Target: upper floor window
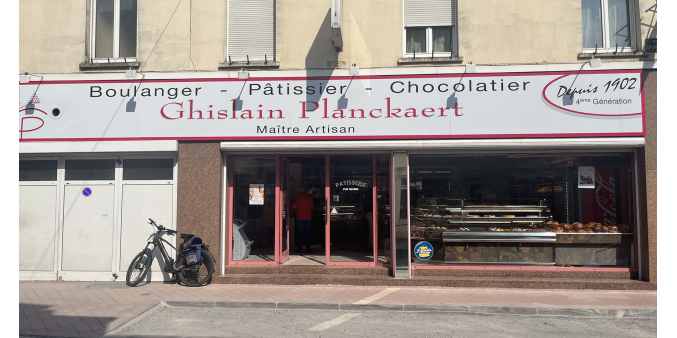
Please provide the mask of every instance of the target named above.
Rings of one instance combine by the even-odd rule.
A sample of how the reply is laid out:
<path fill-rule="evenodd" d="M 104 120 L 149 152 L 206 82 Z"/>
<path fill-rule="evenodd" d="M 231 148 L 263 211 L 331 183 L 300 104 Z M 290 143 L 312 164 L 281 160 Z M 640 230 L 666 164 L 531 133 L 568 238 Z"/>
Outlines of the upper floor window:
<path fill-rule="evenodd" d="M 433 57 L 431 56 L 449 57 L 457 55 L 455 44 L 455 33 L 457 0 L 404 0 L 404 57 Z"/>
<path fill-rule="evenodd" d="M 228 0 L 227 49 L 227 61 L 237 62 L 256 61 L 275 61 L 275 42 L 276 35 L 275 0 Z"/>
<path fill-rule="evenodd" d="M 91 53 L 92 57 L 95 62 L 122 61 L 134 61 L 137 53 L 137 0 L 92 0 L 92 49 Z"/>
<path fill-rule="evenodd" d="M 582 0 L 583 48 L 586 52 L 591 52 L 595 50 L 605 52 L 615 51 L 622 52 L 628 52 L 633 50 L 634 44 L 633 38 L 634 30 L 633 26 L 634 10 L 631 0 Z"/>

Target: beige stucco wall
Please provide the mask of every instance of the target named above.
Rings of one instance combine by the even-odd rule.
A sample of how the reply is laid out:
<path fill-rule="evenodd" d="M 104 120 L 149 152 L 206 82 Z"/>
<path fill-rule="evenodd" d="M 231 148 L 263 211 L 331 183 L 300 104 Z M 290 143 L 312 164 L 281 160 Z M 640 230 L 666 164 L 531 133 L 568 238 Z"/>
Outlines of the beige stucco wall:
<path fill-rule="evenodd" d="M 38 0 L 21 0 L 19 4 L 19 73 L 66 73 L 77 72 L 79 68 L 78 63 L 84 60 L 86 19 L 87 13 L 85 0 L 54 0 L 50 1 Z"/>
<path fill-rule="evenodd" d="M 471 61 L 476 64 L 520 64 L 584 62 L 577 56 L 582 50 L 581 0 L 544 1 L 540 0 L 458 0 L 459 51 L 464 63 Z M 382 67 L 396 67 L 398 59 L 403 56 L 402 0 L 344 0 L 344 15 L 343 22 L 344 50 L 337 54 L 331 41 L 330 18 L 330 0 L 277 0 L 276 60 L 280 62 L 280 69 L 301 69 L 328 68 L 328 61 L 339 61 L 342 68 L 355 63 L 363 68 Z M 219 64 L 225 61 L 226 37 L 227 0 L 201 0 L 181 2 L 160 40 L 162 33 L 179 1 L 139 0 L 138 25 L 138 56 L 142 71 L 188 71 L 193 70 L 216 71 Z M 86 60 L 88 21 L 87 11 L 89 0 L 21 0 L 20 4 L 20 72 L 39 73 L 68 73 L 80 71 L 79 63 Z M 656 0 L 634 0 L 641 20 L 635 24 L 641 49 L 645 38 L 654 34 L 657 21 L 655 9 Z"/>
<path fill-rule="evenodd" d="M 141 63 L 142 70 L 149 71 L 213 70 L 217 70 L 218 64 L 223 61 L 225 36 L 226 0 L 201 0 L 192 2 L 184 1 L 176 8 L 177 1 L 146 0 L 138 2 L 138 57 Z M 162 33 L 166 25 L 166 31 Z"/>
<path fill-rule="evenodd" d="M 150 0 L 138 1 L 138 17 L 137 58 L 141 63 L 141 70 L 149 71 L 217 70 L 219 63 L 224 61 L 225 41 L 226 6 L 227 0 L 201 0 L 192 2 L 184 1 L 176 8 L 178 1 Z M 88 0 L 20 0 L 20 22 L 19 71 L 33 73 L 71 73 L 80 71 L 79 64 L 87 59 L 88 15 Z"/>
<path fill-rule="evenodd" d="M 344 0 L 343 33 L 344 49 L 338 54 L 331 40 L 330 17 L 331 0 L 294 0 L 292 1 L 277 1 L 277 55 L 283 69 L 327 68 L 327 61 L 343 61 L 341 68 L 349 67 L 353 62 L 364 68 L 397 66 L 397 58 L 402 54 L 402 2 L 390 0 Z"/>
<path fill-rule="evenodd" d="M 582 45 L 581 0 L 571 0 L 546 1 L 538 0 L 486 0 L 482 1 L 466 0 L 459 0 L 458 18 L 459 22 L 459 53 L 467 61 L 471 61 L 476 64 L 523 63 L 552 63 L 575 62 Z"/>
<path fill-rule="evenodd" d="M 276 39 L 277 59 L 280 63 L 280 68 L 286 69 L 327 68 L 327 61 L 337 61 L 338 56 L 331 40 L 330 18 L 329 14 L 331 5 L 330 0 L 282 0 L 277 2 L 276 14 L 277 26 Z"/>
<path fill-rule="evenodd" d="M 346 11 L 343 18 L 344 28 L 344 58 L 348 67 L 354 63 L 364 68 L 379 67 L 393 67 L 397 65 L 397 59 L 402 56 L 403 46 L 402 2 L 398 0 L 372 0 L 368 1 L 358 0 L 344 0 L 343 4 Z"/>

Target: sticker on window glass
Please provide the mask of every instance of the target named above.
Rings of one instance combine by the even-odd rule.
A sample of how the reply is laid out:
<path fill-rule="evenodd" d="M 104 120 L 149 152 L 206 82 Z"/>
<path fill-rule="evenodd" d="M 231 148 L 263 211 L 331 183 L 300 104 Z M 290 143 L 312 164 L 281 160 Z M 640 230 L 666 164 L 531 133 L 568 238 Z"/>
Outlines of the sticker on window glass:
<path fill-rule="evenodd" d="M 427 260 L 431 258 L 433 254 L 433 248 L 431 244 L 425 241 L 422 241 L 417 244 L 414 249 L 415 255 L 418 259 L 423 260 Z"/>
<path fill-rule="evenodd" d="M 578 188 L 595 188 L 595 167 L 591 166 L 578 166 Z"/>
<path fill-rule="evenodd" d="M 249 205 L 263 205 L 264 203 L 264 184 L 250 184 L 249 193 Z"/>

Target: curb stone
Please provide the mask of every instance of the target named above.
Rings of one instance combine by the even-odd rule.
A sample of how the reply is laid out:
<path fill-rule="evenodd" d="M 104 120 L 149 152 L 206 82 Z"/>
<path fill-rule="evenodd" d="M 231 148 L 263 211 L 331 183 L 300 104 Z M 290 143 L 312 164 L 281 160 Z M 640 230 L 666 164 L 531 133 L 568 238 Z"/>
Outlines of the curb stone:
<path fill-rule="evenodd" d="M 165 306 L 163 302 L 159 301 L 160 302 L 153 302 L 131 314 L 129 317 L 123 318 L 113 322 L 105 329 L 103 333 L 95 336 L 95 337 L 99 338 L 106 335 L 114 334 L 131 325 L 147 317 L 151 314 L 159 310 Z"/>
<path fill-rule="evenodd" d="M 452 304 L 413 304 L 379 303 L 360 304 L 348 303 L 314 302 L 250 302 L 228 301 L 166 301 L 166 305 L 172 307 L 207 308 L 215 307 L 230 308 L 272 309 L 319 310 L 364 311 L 368 310 L 414 312 L 449 312 L 475 314 L 492 314 L 538 316 L 592 317 L 613 318 L 657 318 L 657 308 L 643 307 L 631 308 L 582 308 L 519 306 L 507 306 L 503 305 L 497 306 L 475 306 Z"/>

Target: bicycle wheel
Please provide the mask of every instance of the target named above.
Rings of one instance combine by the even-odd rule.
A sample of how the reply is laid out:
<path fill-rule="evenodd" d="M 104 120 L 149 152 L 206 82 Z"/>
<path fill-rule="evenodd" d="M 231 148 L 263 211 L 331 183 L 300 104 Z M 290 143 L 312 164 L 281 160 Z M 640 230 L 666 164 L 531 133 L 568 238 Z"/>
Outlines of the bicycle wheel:
<path fill-rule="evenodd" d="M 195 287 L 202 286 L 210 282 L 214 271 L 214 259 L 210 252 L 206 250 L 202 250 L 201 254 L 203 259 L 202 263 L 196 265 L 192 267 L 177 272 L 177 274 L 181 282 L 185 285 L 191 287 Z"/>
<path fill-rule="evenodd" d="M 152 256 L 150 250 L 144 250 L 136 255 L 132 261 L 127 271 L 126 278 L 126 284 L 132 287 L 138 285 L 145 277 L 150 269 L 152 261 Z"/>

